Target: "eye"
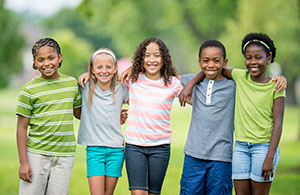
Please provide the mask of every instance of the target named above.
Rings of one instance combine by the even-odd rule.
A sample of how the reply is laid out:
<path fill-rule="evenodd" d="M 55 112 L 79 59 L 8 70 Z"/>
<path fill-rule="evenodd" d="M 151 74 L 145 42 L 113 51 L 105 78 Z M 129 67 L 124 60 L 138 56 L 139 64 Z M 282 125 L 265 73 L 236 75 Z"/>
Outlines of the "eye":
<path fill-rule="evenodd" d="M 245 59 L 247 60 L 251 60 L 251 57 L 250 56 L 246 56 Z"/>
<path fill-rule="evenodd" d="M 258 60 L 262 59 L 262 56 L 256 56 L 257 61 Z"/>
<path fill-rule="evenodd" d="M 37 61 L 39 62 L 43 62 L 44 60 L 44 58 L 38 58 Z"/>
<path fill-rule="evenodd" d="M 97 69 L 102 69 L 103 66 L 101 65 L 96 66 Z"/>
<path fill-rule="evenodd" d="M 55 56 L 49 56 L 48 59 L 50 60 L 54 60 L 55 58 Z"/>
<path fill-rule="evenodd" d="M 220 64 L 220 59 L 214 59 L 214 63 L 218 64 L 219 62 Z"/>
<path fill-rule="evenodd" d="M 206 64 L 206 62 L 207 64 L 209 60 L 207 59 L 203 59 L 202 62 Z"/>

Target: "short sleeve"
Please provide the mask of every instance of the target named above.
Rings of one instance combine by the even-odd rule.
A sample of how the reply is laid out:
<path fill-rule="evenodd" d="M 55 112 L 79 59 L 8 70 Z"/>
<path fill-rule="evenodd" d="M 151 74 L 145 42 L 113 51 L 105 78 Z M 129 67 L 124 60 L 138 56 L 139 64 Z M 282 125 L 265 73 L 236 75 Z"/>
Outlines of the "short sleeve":
<path fill-rule="evenodd" d="M 77 108 L 81 107 L 82 101 L 80 90 L 78 85 L 77 88 L 76 93 L 73 104 L 73 108 Z"/>
<path fill-rule="evenodd" d="M 175 77 L 173 77 L 173 81 L 174 95 L 173 93 L 174 97 L 177 97 L 183 88 L 183 87 L 180 81 Z"/>
<path fill-rule="evenodd" d="M 286 91 L 285 90 L 281 92 L 274 92 L 274 98 L 272 99 L 275 99 L 281 97 L 286 97 Z"/>
<path fill-rule="evenodd" d="M 32 114 L 33 106 L 31 95 L 29 91 L 23 86 L 19 93 L 17 106 L 16 113 L 18 115 L 24 116 L 25 117 L 30 118 L 31 114 Z"/>
<path fill-rule="evenodd" d="M 234 81 L 238 81 L 237 80 L 245 75 L 246 75 L 247 70 L 241 69 L 234 68 L 236 69 L 232 69 L 232 78 Z"/>
<path fill-rule="evenodd" d="M 183 87 L 192 79 L 197 75 L 195 74 L 184 74 L 182 75 L 181 76 L 180 81 Z"/>

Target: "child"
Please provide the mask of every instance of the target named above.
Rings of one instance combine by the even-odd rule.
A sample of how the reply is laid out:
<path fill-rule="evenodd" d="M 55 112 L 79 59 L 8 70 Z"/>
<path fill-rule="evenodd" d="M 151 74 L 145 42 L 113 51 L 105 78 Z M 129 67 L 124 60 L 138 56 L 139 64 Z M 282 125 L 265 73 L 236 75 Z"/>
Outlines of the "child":
<path fill-rule="evenodd" d="M 136 51 L 133 60 L 132 77 L 128 84 L 129 88 L 129 106 L 127 127 L 125 132 L 126 152 L 125 159 L 127 172 L 131 194 L 160 194 L 163 182 L 168 165 L 170 156 L 171 131 L 170 126 L 170 113 L 174 98 L 181 91 L 182 87 L 180 82 L 176 77 L 176 71 L 172 64 L 171 58 L 167 47 L 162 40 L 155 38 L 147 38 L 141 42 Z M 87 78 L 80 77 L 78 82 L 80 83 Z"/>
<path fill-rule="evenodd" d="M 258 33 L 251 33 L 246 35 L 242 43 L 242 51 L 244 55 L 247 70 L 233 69 L 235 70 L 223 69 L 223 75 L 234 80 L 236 84 L 235 130 L 236 142 L 233 157 L 233 166 L 232 177 L 234 180 L 236 194 L 268 194 L 270 189 L 271 184 L 279 158 L 279 151 L 278 146 L 281 135 L 284 107 L 284 100 L 285 92 L 274 92 L 285 89 L 286 82 L 284 78 L 280 77 L 273 79 L 278 81 L 276 85 L 266 74 L 266 69 L 267 65 L 274 61 L 276 54 L 276 49 L 271 39 L 266 34 Z"/>
<path fill-rule="evenodd" d="M 199 50 L 199 64 L 205 76 L 204 81 L 194 85 L 192 97 L 193 106 L 191 123 L 184 151 L 185 155 L 184 163 L 181 181 L 181 189 L 180 194 L 184 195 L 191 194 L 232 194 L 232 188 L 231 171 L 232 167 L 231 163 L 234 125 L 233 123 L 235 94 L 234 96 L 235 86 L 234 81 L 224 78 L 221 73 L 227 64 L 226 53 L 224 45 L 216 40 L 208 40 L 203 43 Z M 181 81 L 184 87 L 195 75 L 181 75 Z"/>
<path fill-rule="evenodd" d="M 119 177 L 121 176 L 124 159 L 124 140 L 120 125 L 120 115 L 123 104 L 127 102 L 128 98 L 128 88 L 117 82 L 117 61 L 114 53 L 110 49 L 102 48 L 94 52 L 90 59 L 89 66 L 89 74 L 91 79 L 88 84 L 89 88 L 81 88 L 82 100 L 82 105 L 81 120 L 78 135 L 78 143 L 82 145 L 87 145 L 86 150 L 87 160 L 87 175 L 91 194 L 101 194 L 112 195 Z"/>
<path fill-rule="evenodd" d="M 16 114 L 18 115 L 17 134 L 17 141 L 20 165 L 19 171 L 20 183 L 19 194 L 68 194 L 69 188 L 69 184 L 76 146 L 73 125 L 73 114 L 78 116 L 78 109 L 81 105 L 81 96 L 76 81 L 73 77 L 58 73 L 58 69 L 61 65 L 62 61 L 62 55 L 58 43 L 54 40 L 50 38 L 44 38 L 36 42 L 32 48 L 33 62 L 33 68 L 39 71 L 42 75 L 22 87 L 20 92 Z M 29 133 L 27 137 L 27 127 L 30 126 Z"/>
<path fill-rule="evenodd" d="M 244 55 L 247 70 L 242 70 L 236 69 L 223 71 L 225 76 L 233 79 L 236 83 L 236 92 L 237 96 L 236 100 L 235 117 L 235 137 L 236 139 L 233 157 L 233 168 L 232 177 L 234 180 L 236 194 L 268 194 L 279 159 L 279 150 L 278 145 L 281 137 L 284 109 L 285 91 L 277 93 L 274 90 L 275 83 L 266 74 L 266 70 L 267 66 L 274 61 L 276 54 L 276 49 L 272 40 L 266 34 L 256 33 L 250 33 L 243 38 L 242 45 L 242 51 Z"/>

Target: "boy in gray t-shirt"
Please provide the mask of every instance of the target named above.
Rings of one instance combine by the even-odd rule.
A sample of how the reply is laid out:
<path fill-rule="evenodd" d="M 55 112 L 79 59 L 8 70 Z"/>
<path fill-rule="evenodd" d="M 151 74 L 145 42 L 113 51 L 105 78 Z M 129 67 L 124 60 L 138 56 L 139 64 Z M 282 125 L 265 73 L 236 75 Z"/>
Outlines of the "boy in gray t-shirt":
<path fill-rule="evenodd" d="M 213 40 L 209 40 L 202 44 L 199 51 L 199 64 L 202 70 L 204 80 L 193 87 L 192 101 L 193 100 L 192 118 L 187 139 L 184 150 L 185 156 L 183 171 L 181 181 L 181 194 L 232 194 L 232 185 L 231 174 L 232 168 L 231 164 L 234 124 L 233 125 L 234 117 L 235 84 L 232 80 L 228 80 L 221 75 L 223 69 L 227 63 L 225 47 L 219 41 Z M 187 83 L 196 75 L 181 75 L 181 81 L 184 86 L 192 87 L 192 85 Z"/>

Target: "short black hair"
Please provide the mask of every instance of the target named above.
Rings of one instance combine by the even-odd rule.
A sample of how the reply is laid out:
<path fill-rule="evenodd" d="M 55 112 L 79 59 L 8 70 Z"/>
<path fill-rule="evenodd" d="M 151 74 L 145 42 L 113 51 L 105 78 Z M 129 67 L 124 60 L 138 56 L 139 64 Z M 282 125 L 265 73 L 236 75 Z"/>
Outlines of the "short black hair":
<path fill-rule="evenodd" d="M 226 51 L 224 45 L 220 42 L 216 40 L 208 40 L 204 42 L 200 47 L 198 57 L 199 55 L 199 59 L 201 58 L 201 54 L 203 50 L 204 49 L 208 47 L 215 47 L 219 48 L 222 51 L 223 55 L 225 61 L 226 57 Z"/>
<path fill-rule="evenodd" d="M 268 48 L 263 44 L 258 42 L 252 42 L 248 43 L 250 41 L 255 39 L 263 42 L 269 47 L 272 53 L 272 57 L 271 62 L 274 62 L 274 60 L 276 56 L 276 48 L 273 41 L 267 34 L 261 33 L 250 33 L 246 35 L 242 41 L 242 42 L 241 48 L 244 55 L 246 49 L 248 46 L 252 45 L 256 45 L 260 46 L 265 49 L 264 50 L 268 58 L 269 55 L 270 57 L 270 52 Z M 246 48 L 245 49 L 244 47 L 247 43 Z"/>

